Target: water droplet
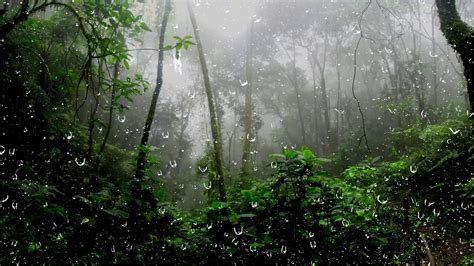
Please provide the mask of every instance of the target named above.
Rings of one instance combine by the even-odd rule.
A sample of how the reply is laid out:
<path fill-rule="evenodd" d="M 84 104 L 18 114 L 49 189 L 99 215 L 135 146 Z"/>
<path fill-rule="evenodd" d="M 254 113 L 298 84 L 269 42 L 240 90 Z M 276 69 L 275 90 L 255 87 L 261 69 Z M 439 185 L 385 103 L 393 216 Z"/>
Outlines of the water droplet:
<path fill-rule="evenodd" d="M 427 116 L 427 112 L 424 110 L 422 110 L 420 114 L 422 118 L 426 118 Z"/>
<path fill-rule="evenodd" d="M 211 223 L 206 225 L 207 229 L 209 230 L 213 227 L 213 223 L 211 221 Z"/>
<path fill-rule="evenodd" d="M 158 176 L 162 176 L 163 174 L 161 170 L 158 170 L 157 173 Z"/>
<path fill-rule="evenodd" d="M 18 203 L 16 202 L 12 202 L 12 206 L 13 210 L 16 210 L 18 207 Z"/>
<path fill-rule="evenodd" d="M 71 140 L 73 137 L 73 133 L 70 131 L 69 131 L 66 136 L 67 140 Z"/>
<path fill-rule="evenodd" d="M 206 165 L 206 167 L 202 167 L 198 166 L 198 168 L 201 173 L 205 173 L 207 170 L 208 169 Z"/>
<path fill-rule="evenodd" d="M 251 202 L 251 207 L 253 208 L 257 208 L 258 204 L 258 202 Z"/>
<path fill-rule="evenodd" d="M 415 173 L 417 172 L 418 168 L 416 166 L 412 165 L 410 167 L 410 172 L 414 174 Z"/>
<path fill-rule="evenodd" d="M 250 251 L 252 252 L 256 252 L 257 247 L 253 245 L 250 246 Z"/>
<path fill-rule="evenodd" d="M 243 81 L 239 80 L 241 86 L 243 87 L 248 85 L 248 81 L 247 80 Z"/>
<path fill-rule="evenodd" d="M 313 241 L 310 241 L 310 247 L 313 249 L 315 249 L 317 245 L 317 242 L 315 240 L 311 240 Z"/>
<path fill-rule="evenodd" d="M 449 128 L 451 132 L 451 133 L 455 135 L 459 133 L 460 132 L 459 128 L 458 130 L 454 130 L 451 128 Z"/>
<path fill-rule="evenodd" d="M 256 141 L 256 137 L 251 138 L 249 134 L 247 134 L 247 139 L 250 140 L 248 141 L 252 143 Z"/>
<path fill-rule="evenodd" d="M 275 167 L 276 169 L 278 165 L 277 162 L 273 161 L 271 163 L 271 168 L 275 169 Z"/>
<path fill-rule="evenodd" d="M 212 186 L 211 182 L 207 183 L 203 183 L 204 188 L 207 190 L 209 190 Z"/>
<path fill-rule="evenodd" d="M 380 199 L 380 195 L 378 195 L 377 198 L 376 198 L 379 203 L 383 205 L 387 203 L 388 202 L 388 198 L 387 200 L 382 200 Z"/>
<path fill-rule="evenodd" d="M 349 221 L 345 219 L 342 219 L 342 224 L 344 227 L 348 227 L 349 225 Z"/>
<path fill-rule="evenodd" d="M 424 218 L 424 214 L 420 215 L 420 212 L 417 212 L 417 216 L 419 220 L 420 218 L 420 220 Z"/>
<path fill-rule="evenodd" d="M 111 252 L 114 253 L 115 253 L 115 247 L 113 244 L 111 247 Z"/>
<path fill-rule="evenodd" d="M 168 139 L 169 137 L 169 133 L 167 130 L 166 132 L 162 132 L 161 134 L 163 138 L 164 139 Z"/>
<path fill-rule="evenodd" d="M 0 203 L 5 203 L 7 200 L 8 202 L 9 196 L 8 194 L 5 198 L 0 200 Z"/>
<path fill-rule="evenodd" d="M 240 230 L 241 231 L 237 231 L 236 227 L 233 228 L 234 232 L 237 236 L 242 235 L 243 231 L 243 227 L 241 225 Z"/>
<path fill-rule="evenodd" d="M 118 115 L 117 118 L 119 122 L 124 123 L 126 119 L 126 116 L 124 115 Z"/>
<path fill-rule="evenodd" d="M 127 225 L 127 221 L 124 221 L 126 222 L 121 225 L 122 227 L 126 227 Z"/>
<path fill-rule="evenodd" d="M 85 160 L 86 162 L 85 158 L 82 158 L 82 160 L 77 158 L 76 156 L 75 161 L 78 166 L 84 166 L 85 164 Z"/>
<path fill-rule="evenodd" d="M 284 254 L 287 252 L 287 248 L 284 244 L 281 248 L 281 253 Z"/>
<path fill-rule="evenodd" d="M 134 247 L 130 244 L 127 244 L 126 249 L 127 251 L 131 251 L 133 248 Z"/>
<path fill-rule="evenodd" d="M 171 168 L 175 168 L 177 165 L 177 164 L 176 160 L 171 161 L 169 163 Z"/>

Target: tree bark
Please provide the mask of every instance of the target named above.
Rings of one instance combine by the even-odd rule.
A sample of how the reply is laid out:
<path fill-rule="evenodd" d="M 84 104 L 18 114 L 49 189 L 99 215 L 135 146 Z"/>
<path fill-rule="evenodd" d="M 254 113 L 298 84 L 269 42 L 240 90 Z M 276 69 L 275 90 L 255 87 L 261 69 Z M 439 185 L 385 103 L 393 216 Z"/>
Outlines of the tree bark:
<path fill-rule="evenodd" d="M 456 8 L 455 0 L 435 0 L 438 10 L 438 14 L 440 21 L 440 28 L 450 45 L 459 55 L 463 63 L 464 69 L 464 74 L 467 81 L 467 89 L 469 101 L 469 108 L 472 113 L 474 110 L 474 29 L 462 20 Z M 471 114 L 470 119 L 474 118 Z"/>
<path fill-rule="evenodd" d="M 213 139 L 213 143 L 214 159 L 216 163 L 216 173 L 215 182 L 218 186 L 219 197 L 220 201 L 226 201 L 226 195 L 224 179 L 224 172 L 222 150 L 222 140 L 220 127 L 216 111 L 208 70 L 200 37 L 199 31 L 194 13 L 191 4 L 189 0 L 187 0 L 187 7 L 189 12 L 190 18 L 192 24 L 199 56 L 204 81 L 204 85 L 206 92 L 208 102 L 208 106 L 210 114 L 211 132 Z"/>
<path fill-rule="evenodd" d="M 253 110 L 252 101 L 252 76 L 253 66 L 252 62 L 253 52 L 253 20 L 250 26 L 249 38 L 247 46 L 246 63 L 246 75 L 247 83 L 245 93 L 244 118 L 244 136 L 242 161 L 241 170 L 241 175 L 248 175 L 250 167 L 251 160 L 250 159 L 250 151 L 252 143 L 251 143 L 250 139 L 253 138 L 252 125 L 252 108 Z"/>
<path fill-rule="evenodd" d="M 326 60 L 327 52 L 328 38 L 328 34 L 325 32 L 324 39 L 323 60 L 322 65 L 318 60 L 316 54 L 313 54 L 313 58 L 314 62 L 318 67 L 320 74 L 320 83 L 323 108 L 323 112 L 326 131 L 325 150 L 328 155 L 331 151 L 331 139 L 332 137 L 330 121 L 330 113 L 329 115 L 330 108 L 329 99 L 327 95 L 326 81 L 325 76 Z"/>
<path fill-rule="evenodd" d="M 146 159 L 146 154 L 144 150 L 140 148 L 147 145 L 150 133 L 151 126 L 155 113 L 156 106 L 163 82 L 163 77 L 164 41 L 167 24 L 169 15 L 171 11 L 171 4 L 170 0 L 166 0 L 164 14 L 161 26 L 159 41 L 158 67 L 157 72 L 157 79 L 155 88 L 149 110 L 146 120 L 139 148 L 139 153 L 137 159 L 137 165 L 135 174 L 136 178 L 140 180 L 144 175 Z"/>

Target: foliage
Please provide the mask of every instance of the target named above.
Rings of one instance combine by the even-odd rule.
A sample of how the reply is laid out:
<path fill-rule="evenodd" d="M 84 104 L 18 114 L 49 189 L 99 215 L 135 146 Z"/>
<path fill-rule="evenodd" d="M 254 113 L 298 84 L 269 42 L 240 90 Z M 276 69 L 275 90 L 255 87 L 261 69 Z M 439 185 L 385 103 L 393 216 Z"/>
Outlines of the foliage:
<path fill-rule="evenodd" d="M 151 30 L 131 10 L 129 1 L 106 2 L 88 0 L 69 3 L 45 1 L 48 6 L 67 9 L 69 13 L 52 11 L 51 17 L 32 16 L 21 10 L 9 11 L 0 20 L 1 32 L 14 22 L 14 27 L 0 44 L 0 97 L 2 110 L 1 131 L 6 133 L 0 144 L 0 264 L 166 264 L 319 264 L 324 265 L 357 264 L 395 264 L 426 260 L 425 244 L 434 252 L 442 255 L 443 248 L 457 242 L 467 254 L 454 263 L 471 264 L 472 228 L 474 149 L 472 125 L 455 107 L 447 115 L 446 121 L 438 123 L 416 118 L 409 100 L 386 104 L 380 108 L 394 111 L 414 122 L 411 126 L 404 125 L 393 131 L 387 140 L 381 140 L 380 147 L 389 147 L 392 153 L 370 156 L 348 144 L 341 144 L 332 161 L 318 157 L 307 147 L 286 149 L 280 154 L 272 154 L 267 165 L 272 175 L 255 178 L 246 175 L 239 180 L 226 180 L 230 190 L 228 203 L 216 201 L 217 175 L 215 159 L 209 146 L 197 162 L 193 177 L 175 174 L 173 182 L 189 186 L 203 186 L 208 201 L 203 208 L 190 211 L 178 210 L 169 200 L 179 200 L 172 189 L 165 189 L 162 174 L 154 174 L 172 158 L 153 146 L 138 146 L 147 158 L 143 180 L 134 178 L 135 156 L 109 142 L 104 131 L 112 130 L 114 114 L 127 115 L 128 104 L 150 84 L 139 74 L 128 77 L 120 71 L 129 69 L 129 56 L 126 45 L 127 38 L 137 38 L 140 32 Z M 194 44 L 189 35 L 176 38 L 176 44 L 165 49 L 175 49 L 177 60 L 180 52 Z M 281 71 L 273 69 L 265 78 L 269 86 L 284 91 L 278 76 Z M 294 121 L 289 110 L 296 107 L 290 104 L 283 107 L 282 117 L 289 123 Z M 168 125 L 180 119 L 170 107 Z M 287 137 L 300 135 L 290 123 Z M 272 92 L 263 98 L 279 97 L 279 93 Z M 304 71 L 298 69 L 299 78 L 304 80 Z M 305 104 L 312 105 L 309 93 Z M 32 9 L 34 14 L 45 8 Z"/>

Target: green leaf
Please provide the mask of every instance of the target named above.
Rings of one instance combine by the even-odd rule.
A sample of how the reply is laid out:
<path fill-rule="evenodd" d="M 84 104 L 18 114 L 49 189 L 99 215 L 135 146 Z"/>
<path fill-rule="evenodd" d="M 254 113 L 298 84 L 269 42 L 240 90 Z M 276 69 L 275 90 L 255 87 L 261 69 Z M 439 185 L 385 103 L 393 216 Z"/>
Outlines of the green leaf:
<path fill-rule="evenodd" d="M 128 61 L 124 60 L 126 61 L 123 61 L 123 64 L 126 70 L 129 70 L 129 65 Z"/>
<path fill-rule="evenodd" d="M 164 51 L 171 50 L 175 47 L 171 45 L 167 45 L 163 47 L 163 49 Z"/>
<path fill-rule="evenodd" d="M 250 213 L 245 213 L 247 214 L 241 214 L 237 216 L 240 218 L 252 218 L 256 216 L 256 214 Z"/>
<path fill-rule="evenodd" d="M 311 160 L 314 157 L 312 152 L 310 152 L 312 151 L 308 149 L 304 149 L 302 152 L 303 158 L 307 161 Z"/>
<path fill-rule="evenodd" d="M 103 209 L 103 211 L 113 216 L 118 216 L 124 218 L 128 218 L 128 213 L 125 212 L 121 210 L 117 209 Z"/>
<path fill-rule="evenodd" d="M 145 24 L 147 23 L 141 22 L 140 24 L 140 28 L 146 31 L 147 31 L 151 32 L 152 30 Z"/>

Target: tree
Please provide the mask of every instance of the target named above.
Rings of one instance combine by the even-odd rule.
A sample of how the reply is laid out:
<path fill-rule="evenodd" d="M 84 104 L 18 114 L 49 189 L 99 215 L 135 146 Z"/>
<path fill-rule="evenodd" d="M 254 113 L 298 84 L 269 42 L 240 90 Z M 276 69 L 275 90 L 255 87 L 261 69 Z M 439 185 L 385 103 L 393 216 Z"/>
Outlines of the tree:
<path fill-rule="evenodd" d="M 250 162 L 250 158 L 251 140 L 254 136 L 253 137 L 254 132 L 252 132 L 252 78 L 253 66 L 252 62 L 253 52 L 253 20 L 250 26 L 249 37 L 247 46 L 246 63 L 246 75 L 247 81 L 245 92 L 244 117 L 244 137 L 242 161 L 241 174 L 245 175 L 249 173 Z"/>
<path fill-rule="evenodd" d="M 219 196 L 220 201 L 226 201 L 226 196 L 224 178 L 224 172 L 222 150 L 222 142 L 221 131 L 219 123 L 217 116 L 215 103 L 212 90 L 207 66 L 202 45 L 196 20 L 195 15 L 192 9 L 191 4 L 189 0 L 187 0 L 187 6 L 192 24 L 197 46 L 204 81 L 204 85 L 206 92 L 208 102 L 208 106 L 210 115 L 211 131 L 213 139 L 213 146 L 214 158 L 216 165 L 216 174 L 214 184 L 217 185 Z"/>
<path fill-rule="evenodd" d="M 469 99 L 470 111 L 474 112 L 474 31 L 472 27 L 462 20 L 456 8 L 456 4 L 455 0 L 435 0 L 438 10 L 438 14 L 440 21 L 440 27 L 449 44 L 459 55 L 463 63 L 464 69 L 464 74 L 467 81 L 467 90 Z M 474 116 L 470 115 L 472 119 Z"/>
<path fill-rule="evenodd" d="M 168 18 L 171 11 L 171 4 L 170 0 L 166 0 L 164 14 L 161 26 L 159 41 L 159 51 L 158 60 L 157 79 L 156 84 L 149 110 L 146 120 L 139 148 L 139 152 L 137 160 L 137 166 L 135 175 L 137 179 L 141 179 L 144 175 L 144 172 L 146 160 L 146 153 L 144 148 L 148 142 L 151 127 L 155 113 L 156 106 L 163 82 L 163 68 L 164 46 L 164 41 L 167 23 L 168 23 Z"/>

